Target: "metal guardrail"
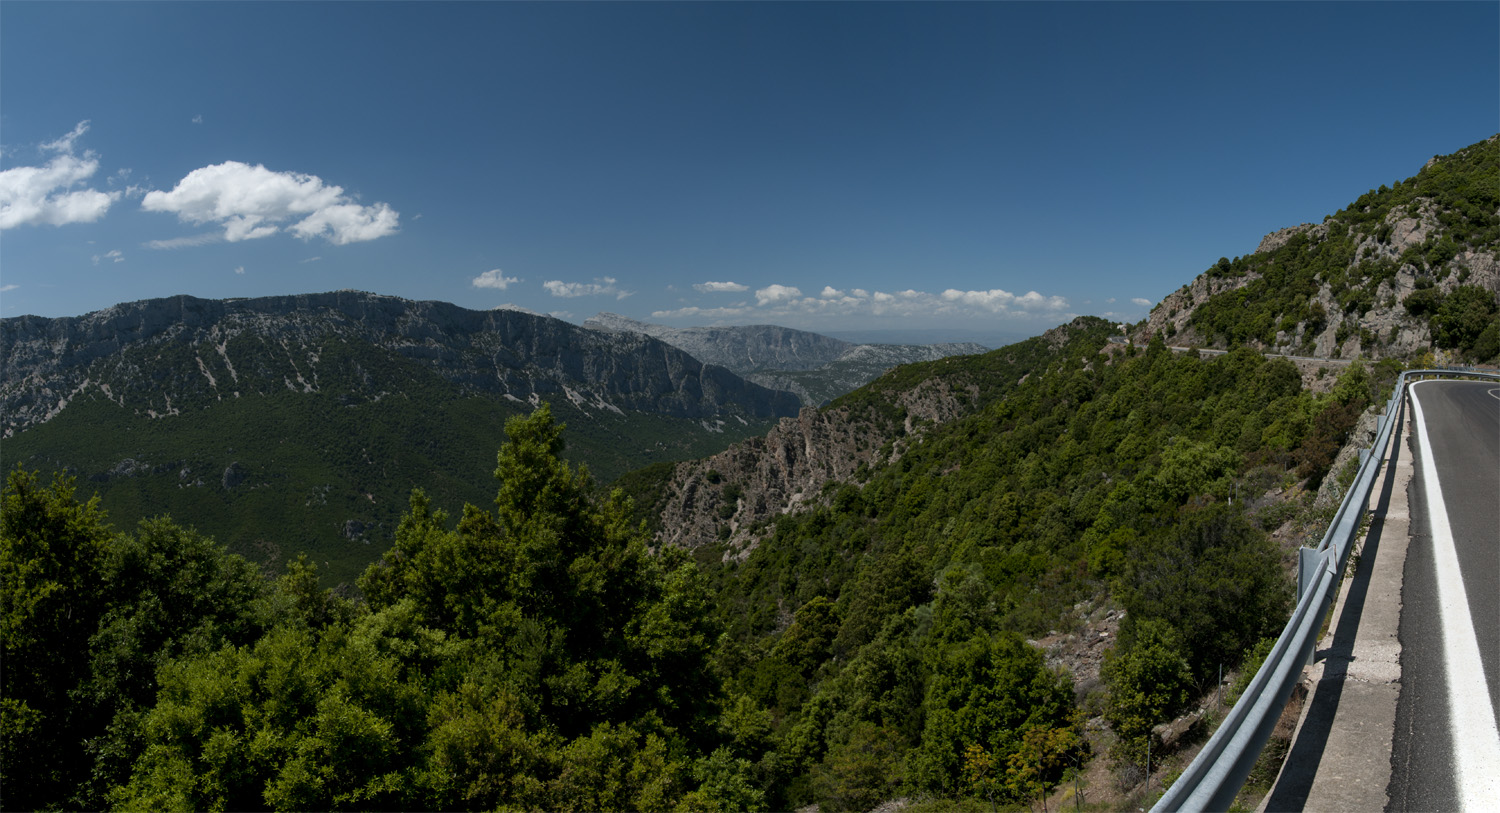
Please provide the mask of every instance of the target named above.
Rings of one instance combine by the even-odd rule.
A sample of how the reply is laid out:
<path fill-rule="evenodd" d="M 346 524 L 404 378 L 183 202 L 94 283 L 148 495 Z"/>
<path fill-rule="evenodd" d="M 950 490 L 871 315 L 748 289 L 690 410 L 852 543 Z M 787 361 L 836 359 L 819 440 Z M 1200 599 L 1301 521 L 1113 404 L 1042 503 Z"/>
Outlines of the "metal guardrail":
<path fill-rule="evenodd" d="M 1172 811 L 1228 811 L 1255 764 L 1306 664 L 1311 662 L 1318 632 L 1361 522 L 1363 511 L 1385 455 L 1362 449 L 1360 469 L 1317 549 L 1303 548 L 1299 562 L 1299 601 L 1280 637 L 1243 694 L 1213 736 L 1152 809 L 1153 813 Z M 1461 377 L 1500 380 L 1500 375 L 1464 369 L 1428 369 L 1403 372 L 1379 420 L 1373 450 L 1385 450 L 1400 408 L 1404 408 L 1407 382 L 1427 377 Z"/>

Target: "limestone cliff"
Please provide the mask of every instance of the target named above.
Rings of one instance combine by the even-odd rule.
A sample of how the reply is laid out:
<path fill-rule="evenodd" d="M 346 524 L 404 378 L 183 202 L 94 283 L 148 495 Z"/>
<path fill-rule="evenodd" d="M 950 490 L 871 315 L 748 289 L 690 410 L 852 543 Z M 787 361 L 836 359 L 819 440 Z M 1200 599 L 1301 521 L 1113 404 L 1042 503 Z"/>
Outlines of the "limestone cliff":
<path fill-rule="evenodd" d="M 316 392 L 336 378 L 352 398 L 380 398 L 381 379 L 370 358 L 353 362 L 325 351 L 332 347 L 360 346 L 393 363 L 414 363 L 467 392 L 499 395 L 522 403 L 565 399 L 584 409 L 649 412 L 710 422 L 742 418 L 766 419 L 796 413 L 797 397 L 749 383 L 722 367 L 705 364 L 678 349 L 642 334 L 588 331 L 560 320 L 516 311 L 473 311 L 443 302 L 419 302 L 361 292 L 344 292 L 234 300 L 208 300 L 184 296 L 127 303 L 78 317 L 52 319 L 30 316 L 0 319 L 0 407 L 5 437 L 51 419 L 78 396 L 101 397 L 141 414 L 168 415 L 186 405 L 278 390 Z"/>

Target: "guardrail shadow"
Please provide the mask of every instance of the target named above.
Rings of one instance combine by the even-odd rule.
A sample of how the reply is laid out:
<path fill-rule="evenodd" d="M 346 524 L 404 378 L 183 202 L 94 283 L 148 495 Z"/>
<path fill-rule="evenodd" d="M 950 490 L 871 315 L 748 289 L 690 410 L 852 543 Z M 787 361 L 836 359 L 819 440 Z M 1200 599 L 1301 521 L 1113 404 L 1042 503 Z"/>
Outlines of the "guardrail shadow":
<path fill-rule="evenodd" d="M 1406 408 L 1404 400 L 1392 419 L 1399 421 L 1393 427 L 1390 456 L 1382 473 L 1380 494 L 1354 576 L 1346 582 L 1347 595 L 1330 646 L 1315 653 L 1315 658 L 1324 661 L 1324 669 L 1320 684 L 1312 694 L 1303 722 L 1285 759 L 1281 774 L 1261 807 L 1268 811 L 1303 810 L 1320 764 L 1343 692 L 1344 682 L 1353 658 L 1354 642 L 1367 599 L 1374 562 L 1379 553 L 1385 527 L 1385 519 L 1395 482 L 1397 461 L 1406 453 L 1402 429 Z"/>

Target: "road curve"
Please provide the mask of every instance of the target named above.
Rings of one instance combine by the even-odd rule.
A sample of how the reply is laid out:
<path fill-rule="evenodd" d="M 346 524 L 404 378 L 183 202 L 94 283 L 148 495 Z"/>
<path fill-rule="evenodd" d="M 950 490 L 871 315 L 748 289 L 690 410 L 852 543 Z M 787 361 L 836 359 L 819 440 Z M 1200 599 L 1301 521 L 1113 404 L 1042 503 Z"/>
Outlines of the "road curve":
<path fill-rule="evenodd" d="M 1401 643 L 1401 695 L 1398 703 L 1389 795 L 1391 810 L 1473 810 L 1500 800 L 1500 739 L 1495 730 L 1495 709 L 1500 708 L 1500 382 L 1430 381 L 1413 385 L 1418 467 L 1411 489 L 1412 536 L 1402 594 Z"/>

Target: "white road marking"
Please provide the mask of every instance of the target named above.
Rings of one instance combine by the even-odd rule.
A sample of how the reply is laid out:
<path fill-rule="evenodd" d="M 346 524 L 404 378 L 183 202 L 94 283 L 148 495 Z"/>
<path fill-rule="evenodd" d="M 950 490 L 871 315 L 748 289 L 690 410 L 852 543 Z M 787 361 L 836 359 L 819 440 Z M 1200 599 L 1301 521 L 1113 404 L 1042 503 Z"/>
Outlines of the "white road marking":
<path fill-rule="evenodd" d="M 1412 398 L 1421 452 L 1419 456 L 1430 523 L 1438 586 L 1451 726 L 1453 754 L 1458 768 L 1458 793 L 1462 808 L 1477 810 L 1493 804 L 1500 796 L 1500 735 L 1486 685 L 1479 649 L 1450 526 L 1419 401 L 1413 383 Z"/>

